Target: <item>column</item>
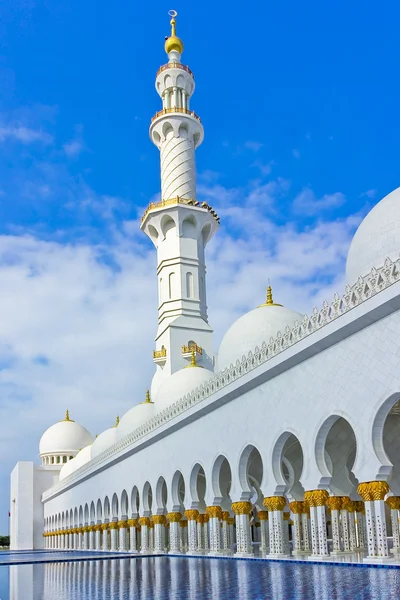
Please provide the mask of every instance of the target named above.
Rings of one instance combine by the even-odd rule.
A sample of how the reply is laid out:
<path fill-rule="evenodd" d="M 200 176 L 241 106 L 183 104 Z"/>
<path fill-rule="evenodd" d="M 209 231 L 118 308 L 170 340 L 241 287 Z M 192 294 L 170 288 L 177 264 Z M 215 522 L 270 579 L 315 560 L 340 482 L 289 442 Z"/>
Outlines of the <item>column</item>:
<path fill-rule="evenodd" d="M 236 542 L 235 529 L 235 518 L 230 516 L 228 524 L 229 522 L 230 541 L 230 545 L 232 551 L 233 548 L 231 547 L 235 546 Z"/>
<path fill-rule="evenodd" d="M 261 535 L 260 553 L 263 555 L 269 553 L 269 544 L 268 511 L 258 511 L 258 517 L 260 521 L 260 537 Z"/>
<path fill-rule="evenodd" d="M 100 551 L 101 549 L 101 538 L 102 524 L 99 520 L 95 526 L 94 525 L 95 537 L 95 549 L 96 551 Z"/>
<path fill-rule="evenodd" d="M 187 519 L 188 543 L 187 555 L 198 555 L 198 542 L 197 525 L 198 527 L 197 519 L 199 515 L 199 511 L 194 509 L 190 509 L 185 511 L 185 516 Z"/>
<path fill-rule="evenodd" d="M 170 525 L 169 538 L 170 542 L 169 553 L 172 554 L 181 554 L 180 539 L 180 530 L 179 523 L 182 518 L 182 514 L 179 512 L 172 512 L 167 514 L 167 519 Z"/>
<path fill-rule="evenodd" d="M 341 524 L 341 533 L 343 548 L 343 552 L 350 553 L 350 539 L 349 530 L 348 511 L 348 507 L 351 501 L 349 497 L 343 496 L 341 499 L 340 522 Z"/>
<path fill-rule="evenodd" d="M 197 531 L 197 554 L 204 554 L 205 550 L 204 541 L 204 516 L 203 514 L 199 514 L 196 519 Z"/>
<path fill-rule="evenodd" d="M 350 551 L 355 552 L 357 545 L 356 533 L 355 514 L 355 502 L 350 500 L 347 504 L 348 518 L 349 540 L 350 546 Z"/>
<path fill-rule="evenodd" d="M 389 485 L 383 481 L 375 481 L 371 482 L 366 482 L 359 484 L 357 492 L 363 499 L 365 503 L 368 549 L 368 556 L 364 558 L 364 562 L 387 562 L 391 560 L 389 553 L 387 539 L 384 498 L 390 490 Z"/>
<path fill-rule="evenodd" d="M 108 551 L 109 549 L 109 540 L 108 536 L 109 524 L 108 520 L 104 520 L 106 521 L 102 524 L 102 550 L 104 551 Z"/>
<path fill-rule="evenodd" d="M 250 522 L 250 515 L 252 508 L 252 504 L 249 502 L 236 502 L 232 504 L 232 509 L 235 515 L 236 525 L 237 546 L 235 556 L 242 557 L 252 557 L 254 554 L 252 544 Z"/>
<path fill-rule="evenodd" d="M 132 553 L 136 553 L 138 552 L 137 545 L 136 533 L 136 529 L 138 526 L 138 520 L 136 519 L 130 519 L 129 521 L 128 519 L 128 524 L 130 533 L 129 538 L 130 542 L 129 551 Z"/>
<path fill-rule="evenodd" d="M 203 528 L 204 536 L 204 548 L 205 554 L 208 554 L 210 548 L 209 533 L 208 527 L 209 521 L 209 515 L 205 513 L 204 518 L 204 524 Z"/>
<path fill-rule="evenodd" d="M 141 546 L 140 553 L 142 554 L 146 554 L 150 552 L 149 545 L 149 527 L 150 521 L 149 517 L 140 517 L 138 523 L 140 527 L 141 542 Z"/>
<path fill-rule="evenodd" d="M 154 553 L 159 554 L 165 554 L 165 527 L 166 519 L 164 515 L 153 515 L 152 520 L 154 527 Z"/>
<path fill-rule="evenodd" d="M 290 555 L 290 547 L 289 534 L 289 530 L 290 512 L 283 512 L 283 530 L 284 548 L 284 552 L 289 555 Z"/>
<path fill-rule="evenodd" d="M 286 498 L 282 496 L 274 496 L 270 497 L 266 497 L 263 502 L 269 513 L 269 522 L 270 552 L 268 556 L 272 558 L 281 557 L 286 557 L 289 555 L 285 551 L 285 540 L 283 526 L 283 510 L 286 505 Z"/>
<path fill-rule="evenodd" d="M 122 520 L 118 522 L 118 530 L 119 534 L 118 547 L 119 551 L 123 552 L 127 552 L 127 530 L 128 524 L 127 520 Z"/>
<path fill-rule="evenodd" d="M 310 508 L 311 524 L 312 554 L 310 559 L 314 560 L 319 559 L 323 559 L 329 556 L 327 540 L 326 523 L 326 510 L 325 506 L 329 495 L 326 490 L 312 490 L 306 492 L 304 496 L 304 500 Z"/>
<path fill-rule="evenodd" d="M 181 541 L 181 549 L 182 553 L 186 553 L 187 549 L 187 520 L 182 518 L 180 522 L 179 522 Z"/>
<path fill-rule="evenodd" d="M 355 511 L 356 537 L 357 535 L 357 550 L 365 550 L 365 507 L 363 501 L 354 501 L 356 513 Z"/>
<path fill-rule="evenodd" d="M 341 553 L 342 549 L 341 541 L 340 526 L 340 512 L 342 504 L 342 497 L 332 496 L 327 499 L 327 505 L 331 512 L 332 534 L 333 550 L 331 554 L 334 555 Z"/>
<path fill-rule="evenodd" d="M 231 554 L 230 544 L 231 546 L 230 539 L 230 525 L 229 527 L 230 513 L 227 511 L 222 511 L 222 546 L 224 554 Z"/>
<path fill-rule="evenodd" d="M 89 532 L 88 545 L 88 549 L 92 551 L 95 549 L 95 526 L 94 522 L 91 522 L 89 526 Z"/>
<path fill-rule="evenodd" d="M 301 555 L 305 553 L 303 549 L 302 521 L 301 516 L 304 510 L 304 503 L 301 501 L 292 501 L 289 505 L 290 510 L 292 515 L 293 526 L 292 531 L 293 555 Z"/>
<path fill-rule="evenodd" d="M 311 552 L 310 526 L 310 510 L 307 504 L 303 502 L 303 511 L 301 515 L 302 533 L 303 540 L 302 544 L 302 548 L 306 554 L 310 554 Z"/>
<path fill-rule="evenodd" d="M 87 522 L 83 528 L 82 539 L 82 550 L 86 551 L 88 550 L 89 542 L 89 528 Z"/>
<path fill-rule="evenodd" d="M 208 554 L 212 556 L 221 554 L 221 541 L 220 520 L 222 517 L 222 510 L 220 506 L 210 506 L 206 508 L 206 513 L 209 518 L 209 524 L 208 528 L 209 532 L 209 537 L 210 549 Z"/>
<path fill-rule="evenodd" d="M 110 533 L 110 548 L 111 552 L 116 552 L 118 549 L 118 522 L 113 520 L 109 525 Z"/>
<path fill-rule="evenodd" d="M 400 497 L 391 496 L 386 499 L 387 504 L 391 510 L 391 522 L 392 526 L 393 546 L 392 552 L 397 558 L 400 553 L 400 538 L 399 519 L 400 501 Z"/>

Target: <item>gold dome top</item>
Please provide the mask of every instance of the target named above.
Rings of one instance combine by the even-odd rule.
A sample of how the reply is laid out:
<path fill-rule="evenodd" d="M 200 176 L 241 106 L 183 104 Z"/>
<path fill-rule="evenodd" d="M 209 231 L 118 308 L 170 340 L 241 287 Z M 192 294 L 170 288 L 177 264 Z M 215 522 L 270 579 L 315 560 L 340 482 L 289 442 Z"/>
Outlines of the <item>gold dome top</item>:
<path fill-rule="evenodd" d="M 283 306 L 280 304 L 274 303 L 272 293 L 272 287 L 269 285 L 268 284 L 266 298 L 266 302 L 258 307 L 269 306 Z"/>
<path fill-rule="evenodd" d="M 182 54 L 184 48 L 182 40 L 176 36 L 176 22 L 175 17 L 177 16 L 177 12 L 174 10 L 170 10 L 168 14 L 171 16 L 170 25 L 171 23 L 171 35 L 166 39 L 165 46 L 165 51 L 168 55 L 172 51 L 176 51 L 180 54 Z"/>

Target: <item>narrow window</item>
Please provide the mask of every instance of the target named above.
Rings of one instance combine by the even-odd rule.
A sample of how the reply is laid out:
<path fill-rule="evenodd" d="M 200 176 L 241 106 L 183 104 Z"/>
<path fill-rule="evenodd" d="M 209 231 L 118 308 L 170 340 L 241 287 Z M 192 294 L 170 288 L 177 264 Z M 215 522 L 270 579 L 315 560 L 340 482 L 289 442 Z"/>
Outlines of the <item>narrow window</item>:
<path fill-rule="evenodd" d="M 194 296 L 193 283 L 193 275 L 191 272 L 187 272 L 186 275 L 186 294 L 187 298 L 193 298 Z"/>
<path fill-rule="evenodd" d="M 174 284 L 175 272 L 174 274 L 173 272 L 169 274 L 169 299 L 171 299 L 173 294 L 173 290 Z"/>

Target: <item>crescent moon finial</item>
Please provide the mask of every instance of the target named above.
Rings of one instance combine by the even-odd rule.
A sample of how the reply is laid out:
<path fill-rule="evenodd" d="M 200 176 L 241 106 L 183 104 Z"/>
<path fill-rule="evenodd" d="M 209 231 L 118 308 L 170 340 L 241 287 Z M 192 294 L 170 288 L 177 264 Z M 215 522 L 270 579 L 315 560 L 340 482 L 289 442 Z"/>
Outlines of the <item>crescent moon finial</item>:
<path fill-rule="evenodd" d="M 169 16 L 173 18 L 174 18 L 178 15 L 177 11 L 173 10 L 169 10 L 168 13 Z"/>

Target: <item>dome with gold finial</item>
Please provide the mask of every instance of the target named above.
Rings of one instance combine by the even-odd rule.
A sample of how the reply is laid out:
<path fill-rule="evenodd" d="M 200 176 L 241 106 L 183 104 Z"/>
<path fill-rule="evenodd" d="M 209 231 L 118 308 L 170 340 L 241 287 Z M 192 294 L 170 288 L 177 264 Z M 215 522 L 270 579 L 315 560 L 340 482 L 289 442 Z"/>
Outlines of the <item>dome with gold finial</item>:
<path fill-rule="evenodd" d="M 224 336 L 220 345 L 217 361 L 218 371 L 228 368 L 231 364 L 235 365 L 237 360 L 241 361 L 243 356 L 247 356 L 250 351 L 253 353 L 256 347 L 261 348 L 263 342 L 268 344 L 271 337 L 275 337 L 278 332 L 284 333 L 286 326 L 292 326 L 296 320 L 300 322 L 302 318 L 301 314 L 294 311 L 274 302 L 272 292 L 272 288 L 268 284 L 266 300 L 265 303 L 245 314 L 235 321 L 228 330 Z"/>
<path fill-rule="evenodd" d="M 70 418 L 68 409 L 64 419 L 48 428 L 42 436 L 39 443 L 39 453 L 42 460 L 42 464 L 49 465 L 57 464 L 67 462 L 71 457 L 75 457 L 79 450 L 93 442 L 93 438 L 89 432 L 83 427 Z"/>
<path fill-rule="evenodd" d="M 179 14 L 174 10 L 170 10 L 168 14 L 171 16 L 170 24 L 171 26 L 171 35 L 166 39 L 165 44 L 165 51 L 168 55 L 174 51 L 182 55 L 184 47 L 182 40 L 176 36 L 176 21 L 175 17 Z"/>
<path fill-rule="evenodd" d="M 117 438 L 121 439 L 130 433 L 135 429 L 139 427 L 154 415 L 154 403 L 151 399 L 149 389 L 146 393 L 145 401 L 134 406 L 123 415 L 119 424 L 117 432 Z"/>
<path fill-rule="evenodd" d="M 107 429 L 97 436 L 94 441 L 92 446 L 91 457 L 93 459 L 95 458 L 109 447 L 114 444 L 117 440 L 117 432 L 119 428 L 120 421 L 117 415 L 115 425 Z"/>

